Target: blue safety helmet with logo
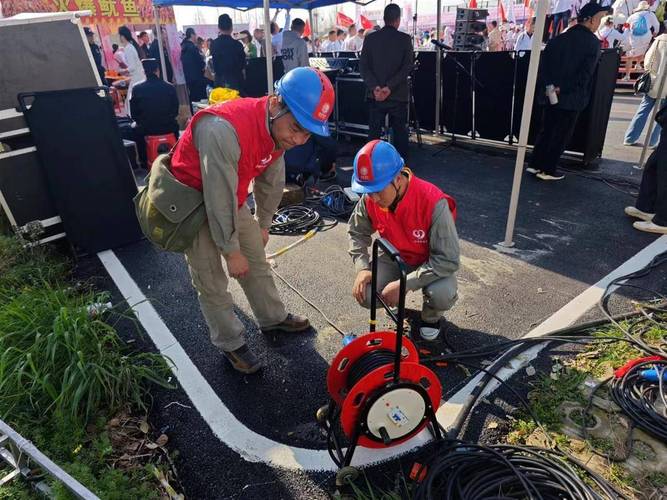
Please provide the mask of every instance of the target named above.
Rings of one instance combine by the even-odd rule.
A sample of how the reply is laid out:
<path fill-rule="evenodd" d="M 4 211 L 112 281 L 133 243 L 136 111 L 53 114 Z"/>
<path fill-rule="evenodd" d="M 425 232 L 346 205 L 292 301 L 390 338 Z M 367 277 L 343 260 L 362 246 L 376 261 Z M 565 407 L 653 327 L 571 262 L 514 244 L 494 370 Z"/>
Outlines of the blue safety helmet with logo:
<path fill-rule="evenodd" d="M 354 169 L 351 186 L 353 191 L 359 194 L 372 193 L 376 193 L 381 191 L 394 180 L 404 166 L 404 161 L 394 146 L 384 141 L 378 140 L 374 140 L 369 142 L 360 149 L 356 155 L 354 161 Z"/>
<path fill-rule="evenodd" d="M 335 93 L 330 81 L 326 75 L 317 69 L 306 67 L 298 67 L 285 74 L 275 85 L 276 94 L 280 96 L 287 107 L 299 124 L 309 132 L 322 136 L 329 136 L 328 119 L 334 107 Z"/>

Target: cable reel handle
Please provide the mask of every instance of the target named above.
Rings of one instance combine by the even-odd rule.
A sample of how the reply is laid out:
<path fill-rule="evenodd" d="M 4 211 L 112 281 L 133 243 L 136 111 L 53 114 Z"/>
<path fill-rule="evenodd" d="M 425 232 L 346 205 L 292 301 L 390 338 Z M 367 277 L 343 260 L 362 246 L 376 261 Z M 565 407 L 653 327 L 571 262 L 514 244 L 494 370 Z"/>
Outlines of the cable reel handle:
<path fill-rule="evenodd" d="M 374 332 L 376 328 L 377 302 L 378 300 L 396 324 L 396 332 L 397 336 L 395 357 L 394 382 L 398 383 L 400 378 L 400 367 L 403 331 L 405 314 L 405 302 L 407 275 L 407 267 L 399 252 L 390 242 L 383 238 L 376 238 L 373 244 L 371 291 L 370 318 L 370 331 Z M 390 307 L 383 300 L 380 293 L 377 289 L 378 259 L 380 246 L 388 257 L 397 264 L 400 273 L 399 282 L 399 297 L 398 310 L 396 315 L 392 312 Z"/>

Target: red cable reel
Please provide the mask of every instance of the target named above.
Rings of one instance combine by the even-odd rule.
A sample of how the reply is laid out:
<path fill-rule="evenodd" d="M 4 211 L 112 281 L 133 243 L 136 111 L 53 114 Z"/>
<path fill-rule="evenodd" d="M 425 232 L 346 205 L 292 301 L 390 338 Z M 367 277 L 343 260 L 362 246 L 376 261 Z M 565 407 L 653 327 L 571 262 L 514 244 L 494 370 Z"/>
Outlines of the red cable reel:
<path fill-rule="evenodd" d="M 369 448 L 386 448 L 405 442 L 419 433 L 429 424 L 435 439 L 441 439 L 441 433 L 435 415 L 441 399 L 442 387 L 439 379 L 430 369 L 420 364 L 418 351 L 414 344 L 403 335 L 406 283 L 406 267 L 397 250 L 384 239 L 376 239 L 373 246 L 372 277 L 371 290 L 376 290 L 378 250 L 381 246 L 385 254 L 398 264 L 400 272 L 400 295 L 398 312 L 395 316 L 377 293 L 372 295 L 370 313 L 370 332 L 351 341 L 337 354 L 328 370 L 327 385 L 331 399 L 329 404 L 318 410 L 318 420 L 327 431 L 329 453 L 338 466 L 348 469 L 357 444 Z M 375 332 L 376 316 L 376 306 L 378 300 L 396 322 L 397 331 Z M 350 444 L 345 452 L 342 447 L 337 431 L 339 423 Z"/>

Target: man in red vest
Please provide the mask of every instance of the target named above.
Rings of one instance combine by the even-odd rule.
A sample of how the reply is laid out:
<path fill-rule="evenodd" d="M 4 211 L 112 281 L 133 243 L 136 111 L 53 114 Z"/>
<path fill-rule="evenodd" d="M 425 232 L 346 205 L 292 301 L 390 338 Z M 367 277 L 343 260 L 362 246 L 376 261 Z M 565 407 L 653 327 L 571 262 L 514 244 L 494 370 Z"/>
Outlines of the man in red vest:
<path fill-rule="evenodd" d="M 182 183 L 202 191 L 208 218 L 192 245 L 185 253 L 193 284 L 197 291 L 202 312 L 209 328 L 212 343 L 223 351 L 236 370 L 248 374 L 260 370 L 261 363 L 248 347 L 243 336 L 244 326 L 234 313 L 234 303 L 228 289 L 228 278 L 221 262 L 226 261 L 228 274 L 239 281 L 263 332 L 302 332 L 310 327 L 308 319 L 287 313 L 276 288 L 264 250 L 268 240 L 272 217 L 282 197 L 285 175 L 283 152 L 306 142 L 311 134 L 329 135 L 327 121 L 334 105 L 334 89 L 325 74 L 311 68 L 298 68 L 284 75 L 276 86 L 276 95 L 260 98 L 239 99 L 222 103 L 198 112 L 192 119 L 178 142 L 171 160 L 172 173 Z M 252 181 L 256 209 L 254 218 L 246 202 Z"/>
<path fill-rule="evenodd" d="M 353 260 L 357 274 L 353 287 L 353 296 L 363 307 L 369 307 L 371 278 L 369 250 L 374 232 L 388 240 L 399 252 L 408 267 L 407 291 L 421 290 L 423 294 L 423 306 L 418 330 L 423 339 L 434 340 L 440 332 L 440 320 L 444 312 L 452 307 L 457 299 L 457 283 L 455 274 L 459 267 L 460 254 L 455 222 L 456 202 L 434 185 L 417 177 L 404 165 L 404 161 L 392 145 L 384 141 L 374 140 L 362 147 L 355 157 L 352 189 L 362 195 L 349 220 L 349 252 Z M 380 257 L 378 264 L 378 291 L 389 306 L 395 307 L 399 301 L 399 271 L 395 264 L 386 257 Z"/>

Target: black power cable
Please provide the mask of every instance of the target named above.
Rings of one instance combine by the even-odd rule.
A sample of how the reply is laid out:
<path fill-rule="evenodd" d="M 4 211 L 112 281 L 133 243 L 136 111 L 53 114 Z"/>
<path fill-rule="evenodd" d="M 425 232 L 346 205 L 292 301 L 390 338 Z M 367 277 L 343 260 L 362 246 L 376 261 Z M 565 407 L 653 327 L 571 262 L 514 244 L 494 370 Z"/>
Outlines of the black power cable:
<path fill-rule="evenodd" d="M 365 376 L 376 369 L 386 365 L 391 365 L 393 366 L 395 358 L 395 352 L 385 349 L 380 349 L 378 350 L 370 351 L 360 357 L 350 368 L 347 378 L 347 387 L 350 389 Z"/>
<path fill-rule="evenodd" d="M 292 205 L 279 209 L 274 215 L 270 230 L 270 234 L 275 235 L 302 235 L 307 233 L 312 230 L 323 231 L 331 229 L 337 225 L 338 221 L 330 217 L 322 217 L 320 213 L 313 209 L 302 205 Z"/>
<path fill-rule="evenodd" d="M 415 491 L 414 500 L 446 499 L 451 500 L 510 499 L 565 499 L 598 500 L 624 497 L 600 476 L 573 459 L 557 451 L 525 446 L 497 445 L 486 446 L 449 439 L 439 448 L 437 458 L 430 463 L 426 476 Z M 584 473 L 588 482 L 579 475 Z"/>
<path fill-rule="evenodd" d="M 612 398 L 625 414 L 629 416 L 636 426 L 667 444 L 667 383 L 664 378 L 667 373 L 667 359 L 660 361 L 649 361 L 637 364 L 631 368 L 621 377 L 615 377 L 611 380 L 610 391 Z M 650 380 L 643 374 L 647 372 L 653 372 L 656 380 Z"/>

